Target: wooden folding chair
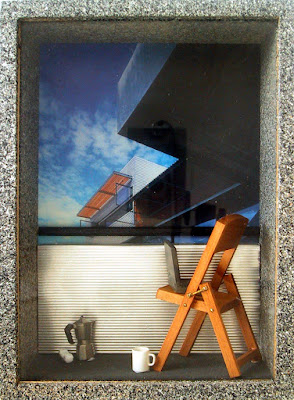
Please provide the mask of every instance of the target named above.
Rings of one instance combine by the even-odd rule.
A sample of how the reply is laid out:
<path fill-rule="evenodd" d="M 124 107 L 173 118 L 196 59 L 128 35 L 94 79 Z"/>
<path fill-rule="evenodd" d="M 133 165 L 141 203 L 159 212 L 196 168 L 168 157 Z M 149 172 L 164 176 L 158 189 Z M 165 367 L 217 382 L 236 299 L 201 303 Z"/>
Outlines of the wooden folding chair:
<path fill-rule="evenodd" d="M 172 349 L 190 309 L 195 308 L 197 312 L 179 353 L 184 356 L 188 356 L 207 314 L 209 315 L 215 333 L 230 377 L 233 378 L 241 375 L 240 367 L 248 361 L 261 361 L 261 355 L 232 274 L 225 275 L 227 269 L 238 245 L 248 221 L 244 216 L 233 214 L 224 217 L 217 221 L 206 246 L 185 293 L 177 293 L 169 286 L 158 289 L 156 298 L 179 305 L 179 307 L 153 367 L 157 371 L 161 371 Z M 221 314 L 234 308 L 248 351 L 240 357 L 236 358 L 226 331 Z M 224 252 L 211 282 L 202 282 L 213 256 L 219 252 Z M 218 291 L 223 280 L 228 293 L 223 293 Z"/>

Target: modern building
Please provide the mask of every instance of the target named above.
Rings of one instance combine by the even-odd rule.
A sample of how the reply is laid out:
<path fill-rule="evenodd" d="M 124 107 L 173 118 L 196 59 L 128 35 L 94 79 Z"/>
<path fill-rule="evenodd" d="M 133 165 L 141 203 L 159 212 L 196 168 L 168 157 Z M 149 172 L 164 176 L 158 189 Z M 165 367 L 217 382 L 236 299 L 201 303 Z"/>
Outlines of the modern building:
<path fill-rule="evenodd" d="M 79 217 L 86 218 L 89 223 L 93 226 L 106 226 L 129 227 L 140 226 L 140 216 L 136 211 L 136 196 L 144 189 L 155 179 L 159 177 L 166 169 L 165 167 L 135 155 L 119 172 L 114 171 L 86 204 L 78 214 Z"/>
<path fill-rule="evenodd" d="M 259 191 L 259 48 L 253 45 L 238 45 L 152 44 L 138 44 L 118 84 L 118 134 L 174 157 L 177 161 L 168 169 L 135 156 L 120 172 L 114 172 L 80 212 L 78 216 L 87 218 L 91 223 L 106 226 L 141 226 L 192 227 L 211 222 L 227 213 L 239 212 L 249 216 L 254 224 L 258 226 Z"/>
<path fill-rule="evenodd" d="M 192 44 L 138 44 L 135 51 L 118 84 L 119 107 L 118 124 L 118 134 L 175 157 L 179 160 L 157 178 L 143 191 L 136 198 L 137 209 L 145 226 L 196 226 L 215 219 L 226 213 L 242 212 L 251 217 L 258 226 L 259 193 L 259 119 L 260 57 L 258 45 L 212 45 Z"/>

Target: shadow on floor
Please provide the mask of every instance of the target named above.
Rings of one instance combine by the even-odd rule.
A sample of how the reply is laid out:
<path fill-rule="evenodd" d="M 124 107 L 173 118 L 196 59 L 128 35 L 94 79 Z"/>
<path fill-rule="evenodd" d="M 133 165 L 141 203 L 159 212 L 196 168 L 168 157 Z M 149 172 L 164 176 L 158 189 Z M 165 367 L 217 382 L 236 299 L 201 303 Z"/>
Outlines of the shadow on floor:
<path fill-rule="evenodd" d="M 221 354 L 193 354 L 188 357 L 183 357 L 178 354 L 171 354 L 162 372 L 151 371 L 137 374 L 133 372 L 131 366 L 131 354 L 96 354 L 94 361 L 79 361 L 75 359 L 72 363 L 67 364 L 60 358 L 58 354 L 38 354 L 26 374 L 21 380 L 32 380 L 36 381 L 57 380 L 75 380 L 79 381 L 90 380 L 101 381 L 105 380 L 126 381 L 131 380 L 135 381 L 142 380 L 146 381 L 153 380 L 214 380 L 229 379 L 229 377 Z M 241 368 L 242 375 L 239 379 L 271 379 L 271 373 L 263 361 L 255 364 L 249 362 Z"/>

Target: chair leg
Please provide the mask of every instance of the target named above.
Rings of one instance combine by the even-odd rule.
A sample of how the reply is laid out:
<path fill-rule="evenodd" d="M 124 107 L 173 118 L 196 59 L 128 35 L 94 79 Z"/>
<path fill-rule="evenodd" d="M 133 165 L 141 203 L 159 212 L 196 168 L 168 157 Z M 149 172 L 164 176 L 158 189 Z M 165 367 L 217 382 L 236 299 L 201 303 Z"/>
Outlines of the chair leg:
<path fill-rule="evenodd" d="M 162 345 L 161 349 L 156 358 L 155 365 L 154 363 L 153 369 L 157 371 L 161 371 L 171 351 L 178 336 L 190 309 L 190 306 L 186 306 L 180 305 L 172 323 L 165 339 Z"/>
<path fill-rule="evenodd" d="M 188 356 L 200 331 L 201 328 L 207 314 L 208 313 L 206 313 L 202 311 L 196 311 L 196 314 L 191 325 L 186 337 L 179 352 L 180 355 L 184 356 Z"/>
<path fill-rule="evenodd" d="M 260 353 L 258 345 L 256 341 L 249 321 L 244 307 L 242 301 L 240 301 L 238 305 L 234 308 L 238 321 L 240 327 L 246 344 L 249 351 L 250 350 L 256 350 L 256 357 L 252 358 L 252 361 L 258 361 L 262 359 L 261 353 Z M 228 293 L 230 293 L 237 297 L 241 300 L 238 290 L 232 274 L 224 276 L 224 282 L 226 286 Z"/>
<path fill-rule="evenodd" d="M 240 376 L 241 374 L 240 370 L 229 339 L 219 310 L 217 304 L 211 285 L 208 282 L 199 286 L 201 288 L 204 286 L 208 286 L 208 290 L 203 292 L 202 295 L 205 303 L 207 307 L 209 316 L 216 336 L 228 371 L 230 377 L 233 378 Z"/>

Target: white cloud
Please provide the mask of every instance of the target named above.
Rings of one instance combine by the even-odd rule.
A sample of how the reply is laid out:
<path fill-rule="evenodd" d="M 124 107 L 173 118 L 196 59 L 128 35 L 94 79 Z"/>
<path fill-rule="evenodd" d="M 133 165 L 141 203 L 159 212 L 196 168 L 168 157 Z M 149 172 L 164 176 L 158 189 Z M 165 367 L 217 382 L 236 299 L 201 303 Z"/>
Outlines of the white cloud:
<path fill-rule="evenodd" d="M 39 96 L 39 110 L 40 114 L 45 115 L 58 115 L 58 112 L 60 112 L 60 106 L 56 100 L 52 97 L 47 95 L 48 91 L 48 88 L 43 84 L 40 85 Z"/>
<path fill-rule="evenodd" d="M 69 226 L 77 224 L 79 220 L 76 215 L 105 179 L 115 170 L 119 170 L 135 155 L 139 156 L 151 161 L 167 166 L 167 162 L 161 163 L 164 157 L 161 153 L 126 138 L 117 134 L 117 122 L 113 115 L 97 110 L 94 115 L 76 110 L 71 113 L 66 113 L 63 106 L 46 94 L 46 88 L 40 88 L 40 138 L 39 161 L 39 219 L 41 225 L 52 225 Z"/>
<path fill-rule="evenodd" d="M 86 116 L 82 114 L 71 118 L 70 123 L 71 132 L 74 148 L 69 157 L 74 164 L 81 163 L 83 159 L 87 157 L 89 153 L 95 154 L 98 165 L 100 159 L 104 160 L 111 165 L 119 165 L 121 168 L 131 158 L 138 145 L 137 143 L 133 142 L 128 139 L 117 134 L 117 125 L 116 120 L 113 116 L 96 112 L 92 121 Z M 90 167 L 97 169 L 94 162 Z"/>
<path fill-rule="evenodd" d="M 46 195 L 41 197 L 39 203 L 39 224 L 42 226 L 70 226 L 79 225 L 79 218 L 75 217 L 82 207 L 83 206 L 69 196 L 63 196 L 59 197 L 56 193 L 52 192 Z"/>

